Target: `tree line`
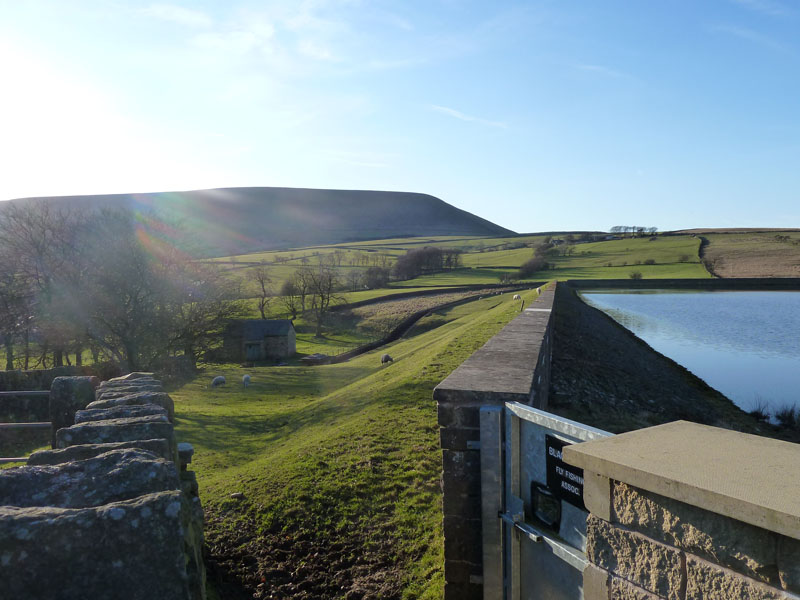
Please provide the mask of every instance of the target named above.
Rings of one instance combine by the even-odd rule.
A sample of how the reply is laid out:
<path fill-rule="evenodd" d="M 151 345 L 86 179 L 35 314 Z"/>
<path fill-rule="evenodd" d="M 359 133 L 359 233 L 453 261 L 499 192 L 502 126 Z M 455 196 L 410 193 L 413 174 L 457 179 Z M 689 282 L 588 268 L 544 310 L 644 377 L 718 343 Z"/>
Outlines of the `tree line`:
<path fill-rule="evenodd" d="M 182 356 L 194 366 L 200 354 L 216 343 L 227 320 L 245 314 L 238 282 L 225 277 L 216 265 L 194 261 L 185 250 L 187 237 L 179 229 L 122 208 L 80 210 L 40 201 L 5 202 L 0 209 L 0 333 L 5 351 L 5 369 L 47 367 L 74 363 L 81 366 L 84 351 L 89 351 L 94 361 L 111 360 L 130 370 L 150 368 L 171 357 Z"/>
<path fill-rule="evenodd" d="M 610 233 L 620 235 L 629 235 L 632 237 L 642 237 L 646 235 L 655 235 L 659 228 L 657 227 L 634 226 L 628 225 L 611 226 Z"/>

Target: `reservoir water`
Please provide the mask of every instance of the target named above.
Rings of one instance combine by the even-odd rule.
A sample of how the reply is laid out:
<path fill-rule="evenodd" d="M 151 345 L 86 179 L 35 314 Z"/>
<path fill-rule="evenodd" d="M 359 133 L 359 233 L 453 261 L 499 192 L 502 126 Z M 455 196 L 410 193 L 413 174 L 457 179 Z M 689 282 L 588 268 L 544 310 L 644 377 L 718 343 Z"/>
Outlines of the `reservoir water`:
<path fill-rule="evenodd" d="M 606 313 L 661 353 L 676 361 L 732 400 L 747 412 L 766 403 L 772 410 L 790 405 L 800 406 L 800 292 L 643 290 L 593 290 L 580 294 L 585 301 Z"/>

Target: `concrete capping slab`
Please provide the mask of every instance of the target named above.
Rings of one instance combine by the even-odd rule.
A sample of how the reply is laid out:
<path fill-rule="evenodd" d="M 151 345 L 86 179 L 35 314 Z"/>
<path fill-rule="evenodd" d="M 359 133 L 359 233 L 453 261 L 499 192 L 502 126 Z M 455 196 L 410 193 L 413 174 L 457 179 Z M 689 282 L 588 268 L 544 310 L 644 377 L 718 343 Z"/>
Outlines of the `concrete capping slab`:
<path fill-rule="evenodd" d="M 609 586 L 610 576 L 609 572 L 589 563 L 583 572 L 583 596 L 584 600 L 608 600 L 610 596 L 610 590 Z"/>
<path fill-rule="evenodd" d="M 531 307 L 543 310 L 524 310 L 441 382 L 434 391 L 434 398 L 438 401 L 453 399 L 461 400 L 461 392 L 472 398 L 478 397 L 478 393 L 488 393 L 499 396 L 504 400 L 515 400 L 522 397 L 528 398 L 534 385 L 534 375 L 541 347 L 549 325 L 554 296 L 552 287 L 543 292 Z M 485 399 L 481 397 L 481 404 L 485 404 Z"/>
<path fill-rule="evenodd" d="M 612 520 L 611 515 L 612 497 L 611 499 L 611 481 L 608 477 L 584 471 L 584 487 L 583 492 L 584 504 L 591 513 L 604 520 L 609 522 Z"/>
<path fill-rule="evenodd" d="M 758 436 L 682 421 L 678 421 L 597 440 L 564 447 L 563 459 L 568 463 L 594 473 L 790 537 L 800 539 L 800 456 L 800 445 Z"/>

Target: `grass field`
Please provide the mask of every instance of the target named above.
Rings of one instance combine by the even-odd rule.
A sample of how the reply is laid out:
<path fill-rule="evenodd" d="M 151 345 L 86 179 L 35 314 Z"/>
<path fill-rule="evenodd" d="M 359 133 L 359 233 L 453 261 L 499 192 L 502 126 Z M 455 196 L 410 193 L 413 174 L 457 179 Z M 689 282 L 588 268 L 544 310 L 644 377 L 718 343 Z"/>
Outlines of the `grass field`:
<path fill-rule="evenodd" d="M 415 288 L 498 283 L 502 274 L 513 275 L 521 265 L 534 256 L 533 247 L 543 241 L 544 235 L 492 238 L 470 237 L 404 238 L 363 242 L 276 252 L 267 252 L 214 259 L 247 284 L 253 279 L 249 271 L 263 260 L 268 267 L 276 290 L 301 266 L 300 257 L 307 256 L 309 267 L 318 264 L 318 256 L 341 252 L 340 274 L 344 278 L 351 269 L 365 270 L 367 266 L 351 266 L 351 259 L 358 255 L 370 257 L 371 264 L 393 264 L 395 257 L 411 248 L 427 245 L 462 248 L 463 268 L 392 283 L 392 288 Z M 533 274 L 527 280 L 601 278 L 627 279 L 636 270 L 644 278 L 706 278 L 711 276 L 700 261 L 699 254 L 700 238 L 687 235 L 615 240 L 559 246 L 545 259 L 555 268 Z M 277 256 L 287 261 L 274 265 Z M 567 236 L 554 236 L 556 240 Z"/>
<path fill-rule="evenodd" d="M 704 234 L 709 243 L 705 250 L 705 256 L 714 272 L 722 277 L 800 277 L 800 232 L 771 232 L 718 233 Z"/>
<path fill-rule="evenodd" d="M 247 391 L 236 385 L 211 390 L 205 387 L 211 375 L 224 374 L 230 382 L 240 381 L 243 369 L 229 365 L 204 374 L 172 393 L 176 406 L 178 437 L 195 446 L 194 463 L 207 516 L 206 536 L 211 550 L 211 578 L 222 591 L 230 577 L 244 582 L 263 599 L 271 593 L 290 594 L 292 574 L 301 574 L 310 597 L 344 597 L 349 590 L 369 591 L 387 598 L 441 598 L 443 585 L 439 445 L 433 387 L 518 313 L 518 304 L 507 294 L 470 303 L 426 318 L 403 339 L 387 347 L 396 362 L 382 368 L 378 357 L 388 349 L 380 349 L 342 364 L 317 367 L 265 367 L 248 370 L 254 381 Z M 244 493 L 244 501 L 231 500 L 232 492 Z M 525 299 L 531 301 L 536 292 L 525 292 Z"/>

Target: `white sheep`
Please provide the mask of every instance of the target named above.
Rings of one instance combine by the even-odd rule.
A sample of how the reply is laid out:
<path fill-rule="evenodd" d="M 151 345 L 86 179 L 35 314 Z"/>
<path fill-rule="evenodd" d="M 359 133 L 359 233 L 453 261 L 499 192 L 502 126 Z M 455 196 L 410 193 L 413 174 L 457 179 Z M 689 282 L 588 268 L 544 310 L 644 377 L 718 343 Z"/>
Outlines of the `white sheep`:
<path fill-rule="evenodd" d="M 216 376 L 212 379 L 211 386 L 212 387 L 218 387 L 226 384 L 226 380 L 224 376 Z"/>
<path fill-rule="evenodd" d="M 393 362 L 393 358 L 388 354 L 383 354 L 381 357 L 381 365 L 391 362 Z"/>
<path fill-rule="evenodd" d="M 252 377 L 248 374 L 244 374 L 242 378 L 242 383 L 243 387 L 247 388 L 250 383 Z"/>
<path fill-rule="evenodd" d="M 516 294 L 513 296 L 513 300 L 520 300 L 521 298 L 522 297 L 518 294 Z"/>

